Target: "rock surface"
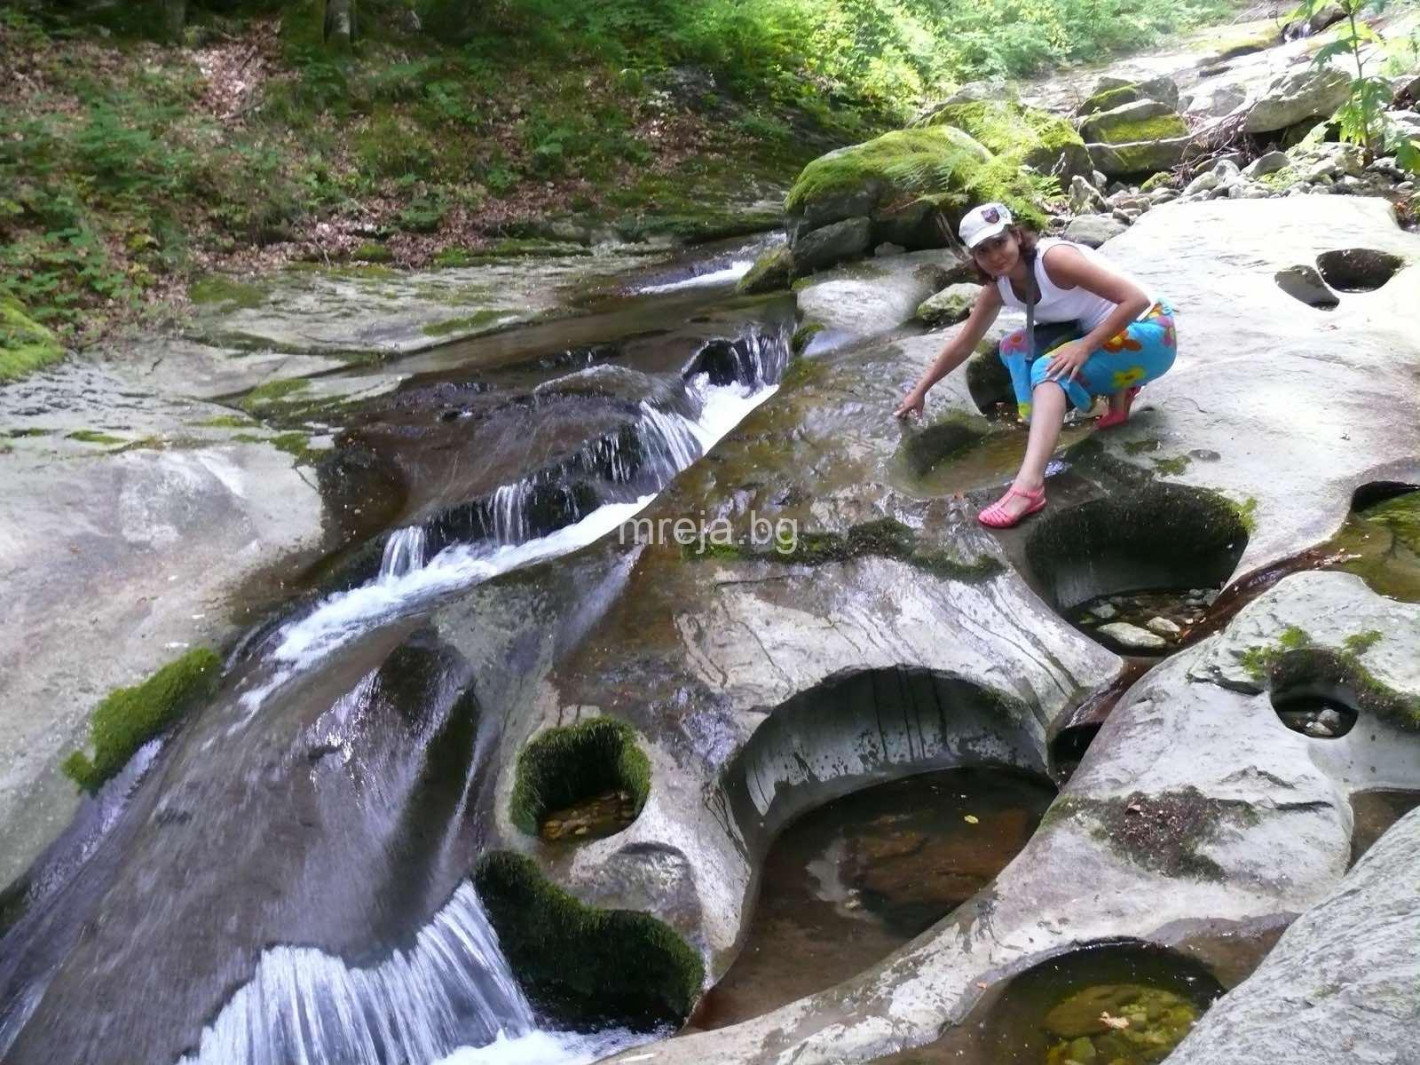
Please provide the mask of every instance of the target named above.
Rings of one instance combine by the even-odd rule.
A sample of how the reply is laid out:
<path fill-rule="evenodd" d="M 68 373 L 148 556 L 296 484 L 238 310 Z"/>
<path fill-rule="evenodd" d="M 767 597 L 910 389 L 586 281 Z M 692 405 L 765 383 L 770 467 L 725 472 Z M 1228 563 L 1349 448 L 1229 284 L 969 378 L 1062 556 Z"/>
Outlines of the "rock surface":
<path fill-rule="evenodd" d="M 963 320 L 969 315 L 971 308 L 981 289 L 981 285 L 969 283 L 958 283 L 949 286 L 925 300 L 918 307 L 916 317 L 930 326 L 951 325 Z"/>
<path fill-rule="evenodd" d="M 1385 834 L 1326 898 L 1301 916 L 1285 933 L 1255 974 L 1215 1004 L 1168 1060 L 1169 1065 L 1270 1065 L 1277 1062 L 1305 1061 L 1325 1065 L 1350 1065 L 1361 1060 L 1379 1065 L 1411 1065 L 1416 1059 L 1415 1034 L 1420 1024 L 1420 901 L 1414 888 L 1414 870 L 1420 866 L 1420 811 L 1411 811 Z"/>

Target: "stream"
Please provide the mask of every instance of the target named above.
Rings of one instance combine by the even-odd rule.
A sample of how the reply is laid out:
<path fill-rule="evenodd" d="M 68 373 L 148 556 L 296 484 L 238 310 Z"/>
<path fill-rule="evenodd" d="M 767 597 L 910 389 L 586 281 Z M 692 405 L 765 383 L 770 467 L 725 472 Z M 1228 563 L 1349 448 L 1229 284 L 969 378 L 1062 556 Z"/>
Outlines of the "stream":
<path fill-rule="evenodd" d="M 409 375 L 396 390 L 352 408 L 340 446 L 361 454 L 391 496 L 380 503 L 396 518 L 380 536 L 332 565 L 333 577 L 254 629 L 228 660 L 220 693 L 181 727 L 146 746 L 82 811 L 30 871 L 21 912 L 0 942 L 0 1056 L 6 1061 L 327 1063 L 589 1061 L 650 1035 L 617 1030 L 589 1034 L 550 1031 L 520 991 L 467 874 L 485 838 L 500 720 L 482 709 L 500 683 L 517 685 L 518 662 L 498 663 L 498 593 L 476 597 L 487 582 L 583 548 L 619 527 L 774 392 L 789 355 L 793 299 L 736 299 L 730 292 L 753 252 L 650 278 L 584 316 L 436 349 L 397 366 Z M 462 602 L 488 632 L 493 679 L 452 646 L 430 619 Z M 594 583 L 569 593 L 592 612 L 606 593 Z"/>

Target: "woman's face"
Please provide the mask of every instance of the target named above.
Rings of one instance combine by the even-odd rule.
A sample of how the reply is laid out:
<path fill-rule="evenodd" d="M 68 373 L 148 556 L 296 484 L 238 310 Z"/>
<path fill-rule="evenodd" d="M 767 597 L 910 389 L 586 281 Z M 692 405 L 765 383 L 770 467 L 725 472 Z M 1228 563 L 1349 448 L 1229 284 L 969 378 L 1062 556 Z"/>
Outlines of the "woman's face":
<path fill-rule="evenodd" d="M 995 277 L 1005 276 L 1014 266 L 1019 256 L 1019 244 L 1014 235 L 1008 230 L 975 245 L 972 251 L 975 261 L 985 271 Z"/>

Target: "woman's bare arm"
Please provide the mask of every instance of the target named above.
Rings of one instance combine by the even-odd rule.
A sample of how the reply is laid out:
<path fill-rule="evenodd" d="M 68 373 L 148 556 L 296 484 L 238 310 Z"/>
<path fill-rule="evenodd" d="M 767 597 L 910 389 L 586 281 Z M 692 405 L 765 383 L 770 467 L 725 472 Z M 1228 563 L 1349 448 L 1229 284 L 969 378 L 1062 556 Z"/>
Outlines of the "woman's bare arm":
<path fill-rule="evenodd" d="M 993 283 L 982 287 L 975 300 L 968 318 L 924 373 L 895 414 L 901 417 L 921 407 L 921 401 L 932 387 L 969 357 L 998 315 L 1002 306 L 999 293 Z"/>

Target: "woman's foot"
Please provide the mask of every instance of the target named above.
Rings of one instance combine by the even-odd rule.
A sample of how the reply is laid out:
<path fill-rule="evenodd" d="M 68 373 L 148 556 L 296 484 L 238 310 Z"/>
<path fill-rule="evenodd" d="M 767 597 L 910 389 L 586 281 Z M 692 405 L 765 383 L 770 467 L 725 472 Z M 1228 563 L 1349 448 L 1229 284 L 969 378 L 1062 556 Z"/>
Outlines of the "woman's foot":
<path fill-rule="evenodd" d="M 1096 420 L 1095 430 L 1110 428 L 1127 422 L 1129 417 L 1132 403 L 1140 389 L 1136 386 L 1110 396 L 1110 403 L 1108 412 Z"/>
<path fill-rule="evenodd" d="M 1046 505 L 1046 501 L 1043 484 L 1033 489 L 1027 489 L 1013 483 L 1004 495 L 995 503 L 981 511 L 978 517 L 979 523 L 992 528 L 1008 528 L 1014 526 L 1025 517 L 1038 511 Z"/>

